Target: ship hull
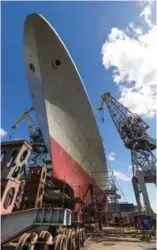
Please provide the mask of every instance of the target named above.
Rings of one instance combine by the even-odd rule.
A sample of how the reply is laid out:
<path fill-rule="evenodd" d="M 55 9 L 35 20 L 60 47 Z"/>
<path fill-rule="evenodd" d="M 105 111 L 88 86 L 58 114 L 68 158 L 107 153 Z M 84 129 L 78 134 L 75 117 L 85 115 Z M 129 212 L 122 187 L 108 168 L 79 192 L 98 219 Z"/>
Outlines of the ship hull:
<path fill-rule="evenodd" d="M 92 173 L 96 171 L 106 171 L 106 161 L 104 152 L 102 142 L 88 97 L 83 85 L 81 78 L 65 46 L 50 24 L 40 15 L 33 14 L 28 16 L 25 22 L 24 39 L 24 44 L 25 62 L 28 82 L 34 108 L 37 114 L 38 121 L 46 144 L 52 158 L 53 171 L 53 175 L 58 178 L 64 181 L 74 189 L 75 196 L 79 196 L 83 199 L 87 189 L 92 181 Z M 86 199 L 86 204 L 91 204 L 91 198 L 89 194 Z"/>
<path fill-rule="evenodd" d="M 51 137 L 50 136 L 51 150 L 52 148 L 53 158 L 53 173 L 54 177 L 62 180 L 73 188 L 76 197 L 80 197 L 83 201 L 85 192 L 93 181 L 92 180 L 92 179 L 86 172 L 59 144 Z M 86 204 L 91 204 L 92 201 L 90 195 L 88 195 L 85 200 Z M 62 151 L 62 156 L 58 157 L 61 153 Z"/>

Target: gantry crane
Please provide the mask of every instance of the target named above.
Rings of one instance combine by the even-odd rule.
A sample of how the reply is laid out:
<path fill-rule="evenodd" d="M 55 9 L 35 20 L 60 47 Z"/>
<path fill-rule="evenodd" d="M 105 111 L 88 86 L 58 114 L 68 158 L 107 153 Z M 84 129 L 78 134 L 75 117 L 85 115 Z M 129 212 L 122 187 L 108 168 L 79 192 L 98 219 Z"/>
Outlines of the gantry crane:
<path fill-rule="evenodd" d="M 131 151 L 132 167 L 133 174 L 132 181 L 133 187 L 138 208 L 139 214 L 145 213 L 151 217 L 154 213 L 151 207 L 146 187 L 146 183 L 152 183 L 156 184 L 156 158 L 152 152 L 156 147 L 156 140 L 152 138 L 147 134 L 147 130 L 150 126 L 144 122 L 137 114 L 134 114 L 121 104 L 113 97 L 112 97 L 110 93 L 106 93 L 101 96 L 102 101 L 101 105 L 97 110 L 103 110 L 103 105 L 106 103 L 108 109 L 112 119 L 126 148 L 127 148 Z M 143 199 L 143 205 L 142 200 L 140 196 L 142 193 Z"/>
<path fill-rule="evenodd" d="M 39 166 L 49 165 L 51 163 L 50 156 L 49 158 L 47 147 L 45 146 L 43 137 L 40 129 L 39 126 L 35 125 L 30 114 L 34 109 L 35 108 L 31 107 L 22 114 L 22 115 L 17 121 L 12 127 L 11 127 L 14 131 L 24 119 L 27 119 L 28 124 L 29 142 L 32 147 L 32 152 L 29 158 L 29 165 L 32 166 L 34 165 Z"/>

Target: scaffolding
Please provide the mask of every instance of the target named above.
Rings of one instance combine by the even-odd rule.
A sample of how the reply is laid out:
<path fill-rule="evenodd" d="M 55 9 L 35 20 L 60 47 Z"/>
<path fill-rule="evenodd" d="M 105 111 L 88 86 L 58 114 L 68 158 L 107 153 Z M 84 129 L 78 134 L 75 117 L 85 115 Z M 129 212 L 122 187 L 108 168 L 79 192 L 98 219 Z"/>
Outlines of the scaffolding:
<path fill-rule="evenodd" d="M 93 198 L 94 214 L 94 218 L 96 223 L 98 223 L 103 222 L 101 223 L 107 222 L 109 218 L 112 213 L 118 213 L 120 216 L 120 209 L 119 200 L 121 197 L 117 192 L 118 190 L 116 186 L 115 181 L 114 173 L 111 169 L 110 171 L 100 171 L 94 172 L 92 173 L 93 187 Z"/>

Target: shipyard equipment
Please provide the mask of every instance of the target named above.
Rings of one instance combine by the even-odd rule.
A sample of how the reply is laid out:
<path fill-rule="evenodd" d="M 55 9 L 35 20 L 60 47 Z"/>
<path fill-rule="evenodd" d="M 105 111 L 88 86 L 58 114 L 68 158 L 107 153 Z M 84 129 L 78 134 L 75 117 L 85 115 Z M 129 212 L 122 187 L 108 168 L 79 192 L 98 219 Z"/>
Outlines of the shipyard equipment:
<path fill-rule="evenodd" d="M 156 147 L 156 140 L 152 138 L 147 134 L 147 130 L 149 127 L 138 115 L 134 114 L 112 97 L 110 93 L 106 93 L 101 96 L 102 100 L 100 108 L 97 110 L 103 110 L 104 103 L 106 103 L 108 109 L 112 119 L 118 131 L 120 136 L 124 143 L 125 147 L 131 151 L 132 165 L 133 176 L 132 181 L 133 186 L 138 208 L 140 214 L 145 213 L 150 216 L 152 216 L 154 212 L 152 210 L 149 199 L 146 187 L 146 183 L 152 183 L 156 184 L 156 158 L 152 152 Z M 142 204 L 142 200 L 140 196 L 142 194 L 144 204 Z"/>
<path fill-rule="evenodd" d="M 31 113 L 35 110 L 33 109 L 35 108 L 31 107 L 22 114 L 22 115 L 16 122 L 12 127 L 12 131 L 13 130 L 10 136 L 8 137 L 12 138 L 13 133 L 18 126 L 25 120 L 27 120 L 28 127 L 29 141 L 30 144 L 32 148 L 32 150 L 31 154 L 29 158 L 29 165 L 33 165 L 44 166 L 49 165 L 51 162 L 48 151 L 47 147 L 45 145 L 40 127 L 35 124 L 31 116 Z"/>
<path fill-rule="evenodd" d="M 77 214 L 73 212 L 71 204 L 76 202 L 67 192 L 68 187 L 64 187 L 64 191 L 58 182 L 51 175 L 48 168 L 41 166 L 30 166 L 26 168 L 26 163 L 32 152 L 32 147 L 27 141 L 21 140 L 19 141 L 8 141 L 2 142 L 1 159 L 2 170 L 1 181 L 1 224 L 2 228 L 1 239 L 1 243 L 2 249 L 15 249 L 19 250 L 28 247 L 39 249 L 53 249 L 57 250 L 66 249 L 79 249 L 83 246 L 85 239 L 85 233 L 81 222 L 76 219 Z"/>

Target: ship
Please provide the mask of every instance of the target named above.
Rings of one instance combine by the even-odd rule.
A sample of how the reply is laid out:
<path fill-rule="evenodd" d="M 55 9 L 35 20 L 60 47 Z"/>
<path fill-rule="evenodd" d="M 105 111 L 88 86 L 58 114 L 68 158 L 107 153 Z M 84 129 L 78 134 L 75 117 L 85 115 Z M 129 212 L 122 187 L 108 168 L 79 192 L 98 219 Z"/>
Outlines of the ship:
<path fill-rule="evenodd" d="M 101 137 L 99 132 L 94 114 L 86 91 L 83 82 L 77 69 L 65 45 L 55 30 L 47 20 L 41 14 L 31 14 L 26 17 L 24 28 L 24 53 L 26 72 L 29 89 L 32 100 L 33 106 L 36 112 L 37 118 L 45 143 L 52 158 L 53 176 L 58 179 L 63 181 L 74 190 L 74 195 L 83 199 L 88 188 L 92 182 L 92 172 L 103 172 L 107 171 L 105 155 Z M 91 196 L 88 194 L 85 201 L 88 206 L 91 202 Z M 102 188 L 98 184 L 98 189 Z"/>

